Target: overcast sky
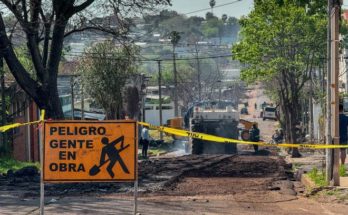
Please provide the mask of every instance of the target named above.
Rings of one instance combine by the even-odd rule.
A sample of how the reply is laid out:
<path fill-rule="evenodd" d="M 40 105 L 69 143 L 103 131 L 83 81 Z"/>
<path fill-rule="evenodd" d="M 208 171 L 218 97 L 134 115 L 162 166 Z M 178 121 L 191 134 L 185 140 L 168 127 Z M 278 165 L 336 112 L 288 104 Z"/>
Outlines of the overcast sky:
<path fill-rule="evenodd" d="M 217 6 L 228 3 L 233 3 L 228 5 L 220 7 L 215 8 L 213 11 L 216 16 L 221 17 L 222 14 L 226 14 L 229 16 L 239 17 L 243 15 L 247 15 L 251 10 L 253 6 L 253 0 L 240 0 L 242 1 L 234 0 L 216 0 L 216 5 L 214 6 Z M 210 8 L 209 4 L 209 0 L 172 0 L 172 5 L 174 5 L 170 8 L 183 14 L 187 13 L 202 9 L 209 8 Z M 200 16 L 204 17 L 207 12 L 211 11 L 212 10 L 204 10 L 204 11 L 188 14 L 188 16 Z"/>
<path fill-rule="evenodd" d="M 243 0 L 239 1 L 235 0 L 216 0 L 216 6 L 228 3 L 231 3 L 231 4 L 221 7 L 216 8 L 213 12 L 216 16 L 221 17 L 222 14 L 226 14 L 229 16 L 233 16 L 238 18 L 243 15 L 247 15 L 251 10 L 253 7 L 253 0 Z M 209 4 L 209 0 L 172 0 L 172 5 L 171 9 L 183 14 L 206 8 L 210 8 Z M 204 10 L 204 11 L 188 14 L 188 16 L 193 16 L 195 15 L 204 17 L 206 13 L 210 11 L 211 10 Z M 343 8 L 348 9 L 348 0 L 344 0 L 343 3 Z M 237 2 L 236 3 L 232 3 L 233 2 Z"/>

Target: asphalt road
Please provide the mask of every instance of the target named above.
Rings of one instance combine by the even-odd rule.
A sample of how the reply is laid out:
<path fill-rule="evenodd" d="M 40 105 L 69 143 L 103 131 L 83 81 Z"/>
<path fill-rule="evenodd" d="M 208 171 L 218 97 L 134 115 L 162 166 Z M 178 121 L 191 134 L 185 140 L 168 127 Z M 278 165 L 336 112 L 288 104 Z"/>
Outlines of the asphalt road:
<path fill-rule="evenodd" d="M 293 215 L 347 214 L 348 206 L 343 204 L 329 203 L 323 203 L 304 197 L 304 189 L 302 185 L 291 177 L 290 166 L 285 163 L 283 159 L 277 156 L 254 156 L 250 150 L 246 156 L 210 155 L 197 156 L 187 155 L 177 157 L 175 153 L 170 155 L 151 159 L 140 164 L 140 183 L 138 203 L 138 211 L 142 214 L 230 214 Z M 81 188 L 72 186 L 55 196 L 54 190 L 58 191 L 63 188 L 50 185 L 48 190 L 50 195 L 46 197 L 46 205 L 45 210 L 46 214 L 133 214 L 134 208 L 134 202 L 132 190 L 132 184 L 124 184 L 119 186 L 122 188 L 103 188 L 92 189 L 88 192 L 78 189 L 88 189 L 88 185 Z M 20 183 L 16 185 L 5 185 L 5 181 L 0 181 L 0 214 L 14 214 L 18 215 L 39 214 L 38 186 L 29 183 Z M 275 127 L 275 121 L 262 121 L 258 116 L 258 110 L 253 110 L 255 101 L 260 104 L 267 99 L 263 94 L 261 89 L 257 88 L 248 93 L 250 107 L 248 111 L 252 114 L 242 117 L 259 122 L 262 139 L 269 141 Z M 113 189 L 116 191 L 107 192 Z"/>

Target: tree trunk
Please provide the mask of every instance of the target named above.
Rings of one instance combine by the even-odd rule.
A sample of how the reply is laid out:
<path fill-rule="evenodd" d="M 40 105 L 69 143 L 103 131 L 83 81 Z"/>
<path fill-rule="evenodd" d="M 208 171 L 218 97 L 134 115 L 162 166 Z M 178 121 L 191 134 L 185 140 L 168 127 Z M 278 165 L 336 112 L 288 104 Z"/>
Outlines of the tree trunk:
<path fill-rule="evenodd" d="M 31 78 L 29 74 L 20 62 L 16 56 L 9 40 L 6 34 L 5 27 L 1 14 L 0 15 L 0 47 L 9 69 L 19 85 L 34 101 L 40 109 L 46 109 L 46 118 L 63 119 L 64 117 L 57 90 L 57 79 L 59 62 L 60 62 L 63 45 L 64 33 L 66 22 L 57 21 L 54 30 L 51 46 L 50 59 L 47 70 L 49 71 L 48 76 L 49 78 L 45 80 L 44 76 L 39 77 L 41 83 Z M 36 74 L 46 74 L 44 67 L 36 65 L 36 69 L 41 69 Z M 32 43 L 28 48 L 35 48 Z"/>
<path fill-rule="evenodd" d="M 296 126 L 299 122 L 298 106 L 298 98 L 296 93 L 292 91 L 292 95 L 289 100 L 289 97 L 283 87 L 279 91 L 280 105 L 284 116 L 285 138 L 286 142 L 289 143 L 297 143 Z M 301 157 L 301 155 L 299 152 L 298 148 L 292 148 L 290 149 L 291 151 L 292 157 Z"/>
<path fill-rule="evenodd" d="M 288 123 L 290 134 L 290 143 L 295 143 L 299 144 L 298 139 L 300 134 L 302 133 L 298 134 L 296 132 L 296 127 L 299 123 L 298 117 L 299 119 L 298 110 L 298 102 L 296 102 L 297 99 L 293 97 L 291 103 L 293 105 L 289 105 L 287 109 L 289 118 L 288 121 L 290 123 Z M 290 157 L 297 158 L 302 156 L 300 153 L 298 148 L 292 148 L 292 156 Z"/>
<path fill-rule="evenodd" d="M 57 87 L 50 87 L 50 88 L 48 91 L 50 96 L 47 99 L 45 103 L 46 105 L 47 106 L 42 108 L 45 109 L 45 110 L 47 114 L 46 115 L 47 118 L 58 119 L 63 119 L 64 117 L 64 116 L 61 105 L 57 89 Z"/>

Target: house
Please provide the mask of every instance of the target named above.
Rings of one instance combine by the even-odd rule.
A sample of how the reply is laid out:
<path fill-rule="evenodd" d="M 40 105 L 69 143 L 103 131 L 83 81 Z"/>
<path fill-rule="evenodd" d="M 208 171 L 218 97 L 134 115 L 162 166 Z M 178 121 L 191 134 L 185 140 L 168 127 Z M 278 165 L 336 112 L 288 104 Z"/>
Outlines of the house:
<path fill-rule="evenodd" d="M 33 125 L 31 126 L 23 126 L 12 129 L 12 135 L 9 135 L 12 140 L 12 152 L 13 156 L 16 160 L 25 161 L 39 161 L 39 132 L 38 125 Z M 26 122 L 35 121 L 39 119 L 40 115 L 40 111 L 35 103 L 15 82 L 11 87 L 12 94 L 10 112 L 10 117 L 13 123 L 22 123 Z"/>
<path fill-rule="evenodd" d="M 16 160 L 25 161 L 39 161 L 39 148 L 40 132 L 37 125 L 30 126 L 24 126 L 15 128 L 8 132 L 11 144 L 12 155 Z M 16 123 L 21 123 L 39 120 L 40 116 L 40 111 L 38 107 L 35 103 L 20 87 L 13 79 L 8 89 L 11 103 L 10 105 L 9 122 Z M 67 118 L 71 118 L 72 107 L 71 84 L 72 76 L 61 71 L 59 72 L 64 74 L 58 76 L 58 91 L 63 111 Z M 72 71 L 76 68 L 77 64 L 76 62 L 68 62 L 60 69 L 66 71 Z M 85 113 L 87 119 L 102 119 L 104 116 Z M 81 119 L 78 116 L 78 111 L 74 113 L 74 119 Z"/>

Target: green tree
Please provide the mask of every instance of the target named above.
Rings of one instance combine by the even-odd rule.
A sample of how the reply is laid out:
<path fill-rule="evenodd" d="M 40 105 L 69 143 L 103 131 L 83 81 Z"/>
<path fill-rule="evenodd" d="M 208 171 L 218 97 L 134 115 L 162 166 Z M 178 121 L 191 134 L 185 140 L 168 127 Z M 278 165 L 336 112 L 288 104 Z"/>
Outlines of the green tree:
<path fill-rule="evenodd" d="M 101 105 L 106 113 L 107 119 L 120 119 L 123 106 L 123 91 L 127 81 L 131 76 L 135 74 L 137 69 L 136 56 L 138 53 L 138 48 L 132 45 L 130 45 L 119 47 L 109 40 L 94 46 L 84 53 L 84 57 L 82 58 L 79 70 L 80 70 L 83 83 L 88 94 L 93 98 Z"/>
<path fill-rule="evenodd" d="M 19 1 L 5 0 L 0 0 L 0 7 L 6 11 L 5 15 L 11 14 L 15 19 L 15 23 L 19 23 L 20 28 L 18 34 L 23 36 L 30 54 L 30 58 L 33 64 L 36 79 L 32 78 L 30 74 L 19 60 L 15 53 L 11 40 L 7 33 L 10 28 L 4 21 L 3 17 L 3 13 L 0 13 L 0 54 L 2 54 L 10 71 L 20 86 L 36 103 L 42 109 L 46 109 L 47 117 L 52 118 L 64 118 L 58 94 L 57 83 L 57 79 L 65 38 L 74 33 L 86 30 L 101 31 L 111 34 L 118 38 L 124 37 L 130 27 L 122 20 L 130 13 L 140 13 L 153 10 L 159 5 L 166 5 L 170 4 L 170 0 L 135 0 L 131 1 L 127 0 L 55 0 L 23 0 Z M 111 26 L 110 19 L 95 18 L 100 14 L 108 15 L 113 14 L 117 19 L 117 25 Z M 98 14 L 95 12 L 98 8 Z"/>
<path fill-rule="evenodd" d="M 301 116 L 300 102 L 303 89 L 315 67 L 325 58 L 326 50 L 326 17 L 324 12 L 318 8 L 309 13 L 303 5 L 297 4 L 297 1 L 291 0 L 276 1 L 272 0 L 260 0 L 255 2 L 255 7 L 247 17 L 241 19 L 241 40 L 239 44 L 234 45 L 232 51 L 235 58 L 246 64 L 246 68 L 242 71 L 241 75 L 243 79 L 249 82 L 262 81 L 273 87 L 273 91 L 280 105 L 281 112 L 286 134 L 286 141 L 290 143 L 296 143 L 298 136 L 296 132 L 296 125 L 300 124 Z M 299 151 L 294 149 L 292 155 L 295 157 L 300 156 Z"/>
<path fill-rule="evenodd" d="M 211 38 L 218 37 L 220 41 L 220 45 L 221 43 L 221 39 L 223 35 L 224 29 L 224 22 L 217 17 L 214 16 L 206 21 L 207 22 L 203 24 L 202 29 L 202 30 L 204 34 L 207 38 Z"/>
<path fill-rule="evenodd" d="M 228 16 L 225 14 L 223 14 L 221 18 L 221 20 L 225 23 L 226 23 Z"/>

